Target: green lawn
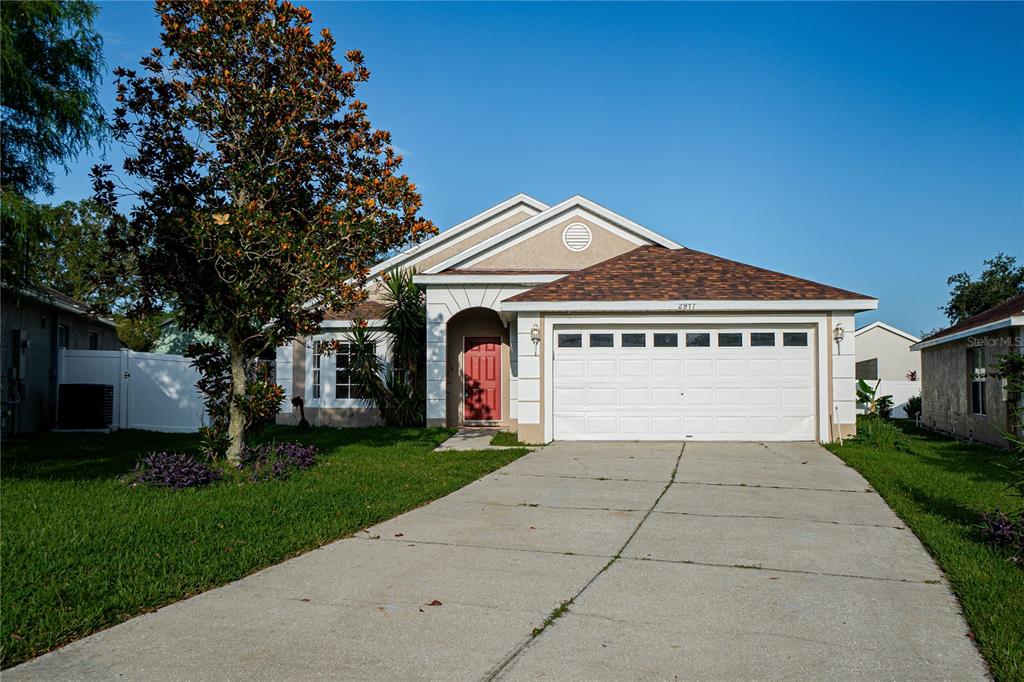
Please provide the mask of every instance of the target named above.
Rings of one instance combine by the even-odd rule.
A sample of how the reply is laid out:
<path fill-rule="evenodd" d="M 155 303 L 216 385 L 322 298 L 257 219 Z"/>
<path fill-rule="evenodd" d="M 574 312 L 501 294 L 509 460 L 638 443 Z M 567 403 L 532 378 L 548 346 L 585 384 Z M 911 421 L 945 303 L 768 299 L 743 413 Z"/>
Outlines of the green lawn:
<path fill-rule="evenodd" d="M 980 649 L 998 680 L 1024 680 L 1024 568 L 1010 563 L 1005 554 L 990 547 L 980 537 L 977 525 L 979 514 L 997 507 L 1007 511 L 1021 508 L 1021 500 L 1012 496 L 1006 487 L 1011 476 L 998 465 L 1010 463 L 1012 455 L 1006 451 L 963 443 L 935 435 L 907 424 L 902 426 L 911 439 L 911 452 L 880 451 L 849 440 L 845 445 L 831 444 L 829 449 L 862 474 L 922 541 L 943 569 L 960 601 Z"/>
<path fill-rule="evenodd" d="M 196 436 L 123 431 L 109 435 L 51 434 L 5 445 L 0 480 L 2 531 L 0 538 L 0 632 L 3 668 L 90 633 L 182 598 L 225 583 L 436 499 L 523 455 L 524 450 L 431 453 L 452 431 L 441 429 L 317 429 L 302 435 L 290 427 L 272 427 L 263 437 L 317 444 L 322 454 L 317 465 L 286 480 L 255 483 L 222 482 L 206 488 L 178 491 L 128 486 L 117 478 L 129 471 L 141 454 L 156 450 L 185 450 L 197 447 Z"/>

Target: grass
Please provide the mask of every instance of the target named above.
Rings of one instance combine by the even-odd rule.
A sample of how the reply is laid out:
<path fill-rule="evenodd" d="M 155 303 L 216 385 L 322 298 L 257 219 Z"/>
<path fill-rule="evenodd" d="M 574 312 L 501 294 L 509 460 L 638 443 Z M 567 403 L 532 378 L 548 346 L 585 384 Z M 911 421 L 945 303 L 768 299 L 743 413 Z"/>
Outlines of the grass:
<path fill-rule="evenodd" d="M 128 486 L 118 478 L 131 470 L 140 455 L 156 450 L 191 450 L 199 444 L 194 435 L 123 431 L 110 434 L 50 434 L 4 445 L 1 487 L 3 533 L 0 542 L 0 643 L 4 668 L 136 615 L 231 581 L 436 499 L 523 455 L 523 450 L 431 453 L 452 432 L 444 429 L 317 429 L 301 434 L 290 427 L 273 427 L 262 437 L 316 444 L 322 454 L 317 465 L 286 480 L 242 484 L 227 481 L 204 488 L 179 491 Z"/>
<path fill-rule="evenodd" d="M 907 450 L 879 449 L 855 440 L 828 446 L 830 450 L 862 474 L 920 539 L 944 571 L 960 601 L 979 648 L 997 680 L 1024 680 L 1024 568 L 1009 562 L 1007 554 L 988 545 L 980 535 L 978 525 L 980 514 L 998 507 L 1005 511 L 1020 510 L 1022 502 L 1007 488 L 1012 476 L 1001 466 L 1010 464 L 1014 456 L 1007 451 L 960 442 L 930 433 L 906 423 L 901 426 L 907 434 Z"/>
<path fill-rule="evenodd" d="M 513 432 L 499 431 L 492 438 L 490 442 L 491 446 L 510 447 L 533 447 L 538 444 L 525 443 L 519 441 L 517 433 Z"/>

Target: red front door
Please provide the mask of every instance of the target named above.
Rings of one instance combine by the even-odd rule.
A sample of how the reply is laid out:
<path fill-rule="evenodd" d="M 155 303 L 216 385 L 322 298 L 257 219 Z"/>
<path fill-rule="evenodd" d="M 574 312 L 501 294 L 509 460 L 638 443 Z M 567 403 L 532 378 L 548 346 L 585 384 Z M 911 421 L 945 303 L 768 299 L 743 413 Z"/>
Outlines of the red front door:
<path fill-rule="evenodd" d="M 489 421 L 501 419 L 501 339 L 497 337 L 466 337 L 464 343 L 464 421 Z"/>

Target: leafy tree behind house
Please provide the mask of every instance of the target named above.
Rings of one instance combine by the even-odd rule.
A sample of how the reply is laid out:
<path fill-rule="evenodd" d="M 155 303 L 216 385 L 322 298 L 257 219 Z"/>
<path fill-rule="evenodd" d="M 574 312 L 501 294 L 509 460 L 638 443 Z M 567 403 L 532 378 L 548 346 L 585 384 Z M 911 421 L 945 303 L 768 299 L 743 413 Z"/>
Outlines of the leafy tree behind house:
<path fill-rule="evenodd" d="M 97 88 L 102 71 L 102 39 L 92 26 L 98 10 L 97 4 L 80 0 L 36 0 L 32 2 L 0 2 L 0 120 L 3 130 L 0 145 L 0 220 L 3 224 L 3 234 L 0 240 L 0 258 L 4 282 L 25 284 L 34 282 L 33 262 L 35 245 L 46 240 L 47 212 L 30 198 L 36 193 L 51 194 L 54 188 L 51 163 L 64 163 L 73 158 L 103 131 L 103 113 L 97 98 Z"/>
<path fill-rule="evenodd" d="M 985 267 L 977 280 L 973 280 L 968 272 L 960 272 L 949 277 L 946 284 L 951 287 L 949 303 L 940 308 L 952 324 L 980 313 L 1017 295 L 1024 293 L 1024 265 L 1017 265 L 1016 258 L 1000 252 L 994 258 L 984 261 Z"/>
<path fill-rule="evenodd" d="M 138 188 L 130 216 L 118 219 L 115 210 L 129 183 L 118 181 L 109 165 L 95 168 L 96 197 L 113 215 L 108 241 L 112 251 L 131 253 L 139 269 L 135 309 L 144 310 L 161 300 L 173 308 L 183 329 L 211 334 L 227 349 L 231 378 L 228 423 L 229 459 L 235 460 L 244 445 L 248 382 L 255 358 L 268 349 L 318 330 L 326 310 L 346 308 L 366 295 L 362 287 L 370 266 L 385 254 L 436 231 L 430 222 L 417 216 L 422 201 L 413 184 L 399 172 L 402 159 L 392 150 L 390 133 L 372 128 L 365 103 L 355 97 L 357 89 L 370 75 L 360 51 L 346 52 L 347 68 L 334 61 L 335 40 L 325 28 L 316 39 L 311 32 L 312 17 L 308 9 L 272 0 L 238 3 L 156 1 L 164 45 L 140 60 L 141 70 L 115 69 L 118 106 L 112 121 L 113 137 L 127 148 L 123 171 Z"/>

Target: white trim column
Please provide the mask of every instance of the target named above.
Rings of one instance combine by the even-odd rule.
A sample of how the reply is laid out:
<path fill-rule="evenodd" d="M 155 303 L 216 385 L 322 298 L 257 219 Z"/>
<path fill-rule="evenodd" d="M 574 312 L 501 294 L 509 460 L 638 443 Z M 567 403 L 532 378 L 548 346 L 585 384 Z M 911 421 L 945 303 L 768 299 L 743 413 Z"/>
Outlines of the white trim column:
<path fill-rule="evenodd" d="M 521 438 L 525 430 L 528 441 L 539 441 L 541 419 L 541 361 L 539 344 L 535 344 L 531 338 L 534 327 L 540 330 L 540 316 L 536 313 L 519 313 L 516 322 L 516 341 L 518 382 L 517 391 L 518 415 L 518 426 Z"/>
<path fill-rule="evenodd" d="M 856 381 L 855 366 L 856 362 L 855 341 L 855 313 L 845 311 L 832 313 L 832 328 L 826 331 L 832 354 L 832 377 L 833 421 L 846 437 L 856 428 Z M 834 328 L 838 325 L 844 329 L 844 339 L 838 344 L 832 338 Z M 833 434 L 833 439 L 837 438 L 839 434 Z"/>
<path fill-rule="evenodd" d="M 426 323 L 426 426 L 446 426 L 446 341 L 447 323 L 451 315 L 448 304 L 437 301 L 437 291 L 429 287 L 426 291 L 427 310 Z"/>

